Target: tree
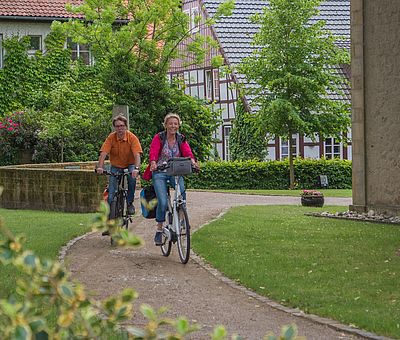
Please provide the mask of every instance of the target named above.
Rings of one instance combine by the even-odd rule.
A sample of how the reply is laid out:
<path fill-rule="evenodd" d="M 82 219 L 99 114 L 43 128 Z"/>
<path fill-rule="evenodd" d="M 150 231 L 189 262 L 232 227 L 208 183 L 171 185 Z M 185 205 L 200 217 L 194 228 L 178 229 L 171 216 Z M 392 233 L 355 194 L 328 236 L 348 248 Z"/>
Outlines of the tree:
<path fill-rule="evenodd" d="M 190 99 L 182 93 L 178 94 L 176 88 L 172 89 L 166 77 L 170 62 L 174 59 L 180 57 L 193 63 L 199 63 L 211 55 L 210 50 L 218 45 L 212 38 L 193 33 L 189 26 L 189 18 L 181 9 L 181 0 L 93 0 L 84 2 L 79 6 L 68 6 L 69 11 L 85 16 L 85 20 L 72 20 L 66 23 L 55 22 L 52 27 L 53 32 L 62 32 L 78 43 L 90 44 L 97 63 L 101 64 L 104 88 L 111 93 L 115 104 L 129 105 L 130 121 L 135 132 L 146 146 L 151 138 L 161 127 L 164 116 L 170 111 L 181 111 L 183 106 L 193 112 L 199 110 L 199 103 Z M 211 126 L 215 128 L 215 114 L 206 114 L 200 116 L 196 126 L 202 126 L 192 138 L 207 142 L 202 147 L 211 148 L 211 135 L 213 131 L 207 127 Z M 211 25 L 220 15 L 228 15 L 233 7 L 233 1 L 229 0 L 220 6 L 215 16 L 204 21 L 201 25 Z M 185 42 L 187 48 L 183 51 L 177 47 L 181 42 Z M 199 149 L 199 158 L 205 158 L 207 152 Z M 221 56 L 213 58 L 214 65 L 221 62 Z M 171 102 L 170 98 L 171 92 L 178 102 Z M 194 19 L 200 25 L 200 16 Z M 205 138 L 202 134 L 206 132 L 209 136 Z"/>
<path fill-rule="evenodd" d="M 238 101 L 236 108 L 236 114 L 235 119 L 233 122 L 233 127 L 229 137 L 230 157 L 232 161 L 238 160 L 240 161 L 251 160 L 264 161 L 266 154 L 266 144 L 265 135 L 262 134 L 258 128 L 255 117 L 253 114 L 246 112 L 242 101 Z"/>
<path fill-rule="evenodd" d="M 344 48 L 339 47 L 336 43 L 339 38 L 326 29 L 324 21 L 311 21 L 318 13 L 317 7 L 321 4 L 321 0 L 270 0 L 269 5 L 265 7 L 263 13 L 254 15 L 252 21 L 261 25 L 260 30 L 255 34 L 253 43 L 256 47 L 255 51 L 240 64 L 239 71 L 246 75 L 248 82 L 254 81 L 257 85 L 249 91 L 255 98 L 252 104 L 259 107 L 258 118 L 260 128 L 266 133 L 284 138 L 289 140 L 289 149 L 292 150 L 292 134 L 299 133 L 314 139 L 317 134 L 320 138 L 331 136 L 342 139 L 350 124 L 350 115 L 349 104 L 345 101 L 332 99 L 328 96 L 333 93 L 344 96 L 342 88 L 346 79 L 334 72 L 334 68 L 340 65 L 349 63 L 349 52 Z M 290 188 L 294 188 L 294 177 L 293 154 L 289 151 L 290 177 Z"/>

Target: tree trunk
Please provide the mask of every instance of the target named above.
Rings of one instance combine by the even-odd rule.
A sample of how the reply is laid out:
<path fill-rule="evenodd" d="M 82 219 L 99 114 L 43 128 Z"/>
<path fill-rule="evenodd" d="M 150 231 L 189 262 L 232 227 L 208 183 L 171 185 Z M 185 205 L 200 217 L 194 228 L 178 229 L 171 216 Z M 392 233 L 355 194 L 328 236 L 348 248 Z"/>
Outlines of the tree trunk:
<path fill-rule="evenodd" d="M 290 182 L 290 189 L 293 190 L 294 188 L 294 172 L 293 155 L 293 151 L 292 147 L 293 147 L 292 143 L 293 143 L 292 135 L 290 132 L 289 137 L 288 145 L 289 151 L 289 164 Z"/>

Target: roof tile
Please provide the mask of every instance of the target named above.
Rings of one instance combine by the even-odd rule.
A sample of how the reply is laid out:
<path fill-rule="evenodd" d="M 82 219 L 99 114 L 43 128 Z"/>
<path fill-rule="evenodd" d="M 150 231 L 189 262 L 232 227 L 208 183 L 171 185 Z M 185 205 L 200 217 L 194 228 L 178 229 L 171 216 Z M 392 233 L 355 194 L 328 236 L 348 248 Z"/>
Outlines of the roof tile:
<path fill-rule="evenodd" d="M 66 11 L 65 6 L 68 3 L 75 5 L 81 4 L 82 0 L 0 0 L 0 18 L 22 17 L 49 18 L 69 18 L 73 17 L 78 18 L 84 17 L 81 15 L 74 15 Z"/>

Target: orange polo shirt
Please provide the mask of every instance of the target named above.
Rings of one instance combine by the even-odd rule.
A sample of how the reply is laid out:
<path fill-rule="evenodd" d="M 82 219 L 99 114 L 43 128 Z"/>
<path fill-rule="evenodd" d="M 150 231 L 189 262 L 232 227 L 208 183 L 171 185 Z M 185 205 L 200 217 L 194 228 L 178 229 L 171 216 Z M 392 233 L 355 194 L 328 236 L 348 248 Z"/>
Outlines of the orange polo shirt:
<path fill-rule="evenodd" d="M 101 148 L 100 151 L 109 154 L 110 164 L 116 167 L 125 168 L 129 165 L 134 163 L 134 153 L 142 153 L 141 145 L 139 140 L 131 131 L 126 131 L 124 136 L 122 139 L 118 139 L 116 132 L 111 133 L 106 139 Z"/>

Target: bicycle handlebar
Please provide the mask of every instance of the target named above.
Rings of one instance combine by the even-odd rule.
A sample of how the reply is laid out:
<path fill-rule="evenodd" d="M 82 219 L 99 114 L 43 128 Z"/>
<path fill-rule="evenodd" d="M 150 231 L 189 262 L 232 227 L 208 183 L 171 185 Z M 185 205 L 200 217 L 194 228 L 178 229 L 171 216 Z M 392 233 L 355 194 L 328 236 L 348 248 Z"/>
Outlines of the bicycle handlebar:
<path fill-rule="evenodd" d="M 103 169 L 103 171 L 102 175 L 107 175 L 115 177 L 117 177 L 121 175 L 128 174 L 129 172 L 127 168 L 122 170 L 124 171 L 121 173 L 114 174 L 109 171 L 105 169 Z M 97 172 L 97 169 L 94 169 L 94 172 L 98 174 L 101 174 Z"/>

